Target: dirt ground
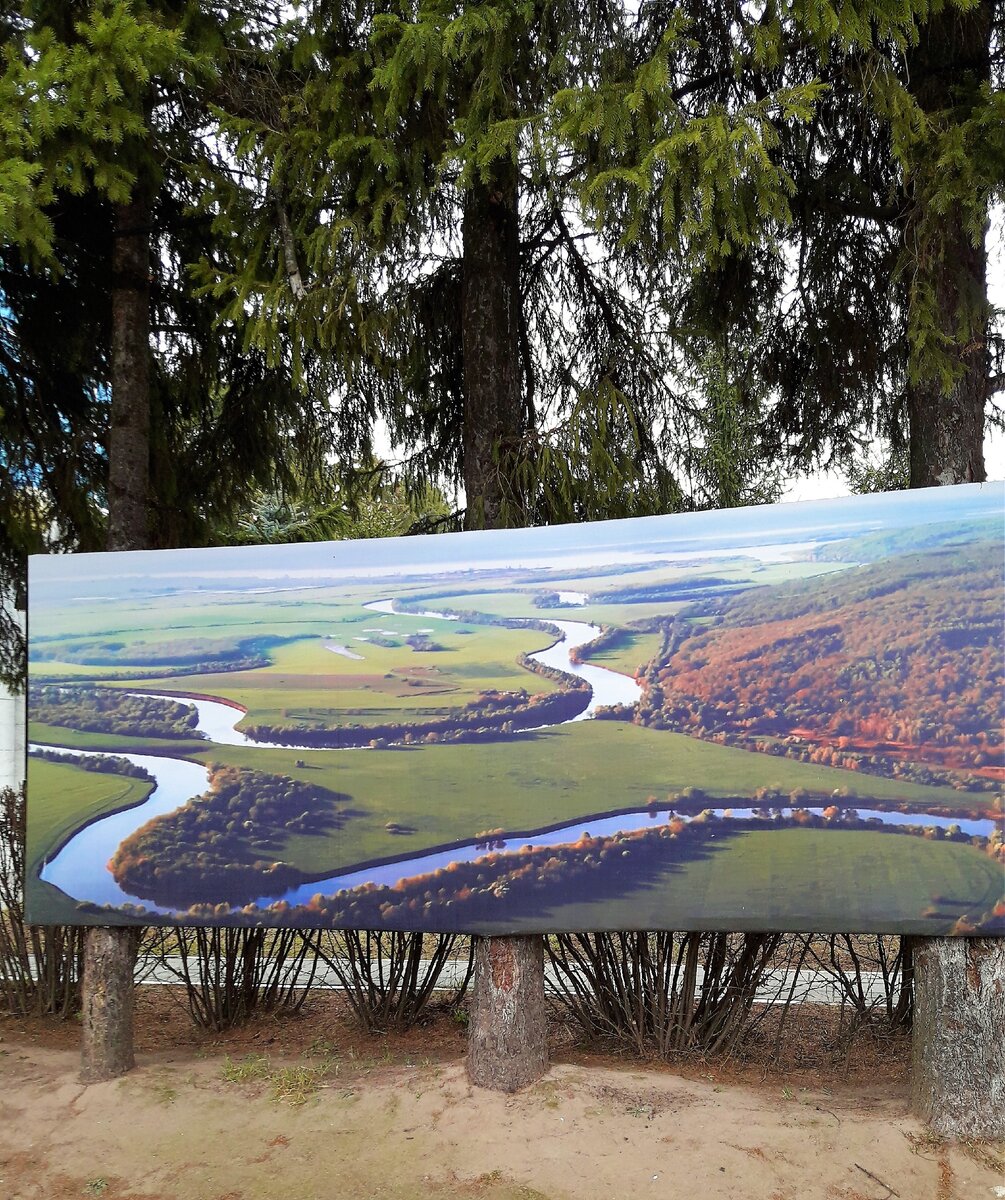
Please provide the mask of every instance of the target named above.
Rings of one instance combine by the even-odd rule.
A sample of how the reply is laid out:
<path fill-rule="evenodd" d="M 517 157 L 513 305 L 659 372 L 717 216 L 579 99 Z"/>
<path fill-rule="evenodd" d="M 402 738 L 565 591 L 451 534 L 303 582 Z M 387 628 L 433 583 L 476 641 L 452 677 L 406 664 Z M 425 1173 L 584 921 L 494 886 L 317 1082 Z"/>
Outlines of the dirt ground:
<path fill-rule="evenodd" d="M 303 1200 L 633 1200 L 650 1196 L 668 1200 L 986 1200 L 1005 1196 L 1005 1145 L 943 1145 L 907 1113 L 907 1040 L 860 1034 L 850 1040 L 830 1009 L 803 1010 L 787 1027 L 780 1061 L 773 1055 L 774 1036 L 767 1029 L 742 1061 L 648 1063 L 575 1045 L 569 1030 L 555 1026 L 552 1069 L 543 1081 L 512 1097 L 471 1089 L 464 1072 L 465 1028 L 445 1014 L 404 1035 L 366 1035 L 354 1027 L 335 996 L 318 996 L 297 1017 L 264 1017 L 226 1035 L 201 1032 L 191 1025 L 172 988 L 144 988 L 138 1003 L 138 1069 L 119 1081 L 83 1088 L 76 1080 L 79 1029 L 75 1024 L 0 1018 L 0 1199 L 19 1200 L 103 1196 L 108 1200 L 268 1200 L 281 1195 Z"/>

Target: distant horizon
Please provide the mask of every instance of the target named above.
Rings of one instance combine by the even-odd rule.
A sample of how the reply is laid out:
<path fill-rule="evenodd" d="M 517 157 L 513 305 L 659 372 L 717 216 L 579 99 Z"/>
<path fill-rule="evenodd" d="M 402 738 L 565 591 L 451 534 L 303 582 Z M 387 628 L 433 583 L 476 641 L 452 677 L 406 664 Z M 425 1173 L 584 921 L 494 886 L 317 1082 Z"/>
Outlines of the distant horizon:
<path fill-rule="evenodd" d="M 29 588 L 71 583 L 78 586 L 115 580 L 121 597 L 124 581 L 137 580 L 163 590 L 173 580 L 225 582 L 319 580 L 318 586 L 356 578 L 374 578 L 405 573 L 452 574 L 481 570 L 544 570 L 700 556 L 719 557 L 729 551 L 742 552 L 792 542 L 805 544 L 891 528 L 949 520 L 989 518 L 1005 512 L 1005 481 L 987 483 L 725 509 L 523 528 L 370 539 L 30 556 Z M 136 556 L 136 566 L 146 559 L 146 570 L 124 570 L 123 555 Z M 816 520 L 810 524 L 799 520 L 795 513 L 815 509 Z M 320 553 L 330 553 L 337 565 L 317 560 Z M 269 569 L 261 570 L 262 550 L 268 551 Z M 969 503 L 961 503 L 961 492 L 971 492 Z M 232 566 L 219 566 L 222 551 Z M 722 529 L 722 518 L 729 513 L 729 529 Z M 525 543 L 515 556 L 513 542 Z"/>

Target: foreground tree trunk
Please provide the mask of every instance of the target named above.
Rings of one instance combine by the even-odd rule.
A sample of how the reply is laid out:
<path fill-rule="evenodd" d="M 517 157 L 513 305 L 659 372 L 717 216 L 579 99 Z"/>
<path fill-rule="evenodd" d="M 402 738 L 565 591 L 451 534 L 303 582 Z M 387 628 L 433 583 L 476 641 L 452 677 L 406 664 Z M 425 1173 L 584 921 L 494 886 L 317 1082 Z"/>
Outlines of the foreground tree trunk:
<path fill-rule="evenodd" d="M 949 385 L 926 364 L 925 350 L 913 351 L 907 398 L 910 438 L 910 486 L 923 487 L 982 481 L 986 478 L 983 450 L 985 407 L 990 394 L 989 328 L 991 313 L 987 292 L 986 212 L 976 214 L 981 236 L 974 237 L 974 204 L 981 200 L 969 189 L 947 204 L 943 198 L 936 209 L 932 194 L 945 184 L 935 163 L 927 162 L 909 184 L 909 202 L 903 230 L 909 270 L 908 297 L 913 321 L 924 312 L 927 337 L 940 346 L 953 373 Z M 967 13 L 950 4 L 920 27 L 918 43 L 908 53 L 909 88 L 923 111 L 937 129 L 966 121 L 982 100 L 982 89 L 991 85 L 992 0 L 983 0 Z M 948 187 L 961 188 L 959 181 L 950 180 Z"/>
<path fill-rule="evenodd" d="M 464 404 L 463 437 L 463 476 L 467 502 L 466 528 L 473 530 L 523 524 L 523 507 L 513 469 L 522 431 L 522 390 L 520 340 L 520 278 L 517 168 L 508 162 L 498 168 L 493 182 L 474 184 L 466 195 L 462 227 L 462 328 Z"/>
<path fill-rule="evenodd" d="M 150 219 L 148 206 L 141 198 L 115 207 L 116 225 L 112 264 L 111 403 L 108 443 L 108 529 L 106 547 L 109 551 L 142 549 L 149 547 L 150 425 Z"/>
<path fill-rule="evenodd" d="M 987 257 L 983 235 L 974 239 L 962 200 L 935 215 L 924 211 L 924 188 L 916 189 L 906 227 L 914 267 L 913 294 L 928 299 L 942 346 L 952 348 L 956 369 L 949 385 L 916 370 L 908 392 L 912 488 L 982 481 L 986 478 L 983 454 L 984 411 L 989 392 Z M 942 1137 L 1005 1137 L 1005 939 L 918 938 L 914 950 L 915 1002 L 913 1033 L 912 1100 L 917 1113 Z M 924 111 L 936 122 L 964 120 L 990 78 L 991 1 L 983 0 L 967 13 L 949 5 L 922 27 L 918 44 L 908 55 L 910 86 Z"/>
<path fill-rule="evenodd" d="M 115 207 L 116 225 L 112 265 L 112 389 L 108 447 L 109 466 L 107 550 L 114 551 L 142 549 L 149 546 L 150 344 L 150 224 L 148 204 L 141 198 Z M 139 935 L 135 928 L 94 928 L 87 930 L 84 952 L 81 1081 L 87 1084 L 117 1077 L 135 1066 L 133 1022 L 134 971 Z"/>
<path fill-rule="evenodd" d="M 915 951 L 915 1000 L 912 1076 L 912 1103 L 916 1111 L 937 1134 L 948 1138 L 1005 1139 L 1005 940 L 942 938 L 920 940 Z"/>
<path fill-rule="evenodd" d="M 476 943 L 472 1002 L 469 1028 L 468 1077 L 476 1085 L 504 1092 L 513 1092 L 537 1080 L 548 1069 L 547 1026 L 544 987 L 544 942 L 541 936 L 479 938 Z"/>
<path fill-rule="evenodd" d="M 520 288 L 518 182 L 514 164 L 500 164 L 491 183 L 478 182 L 466 194 L 462 229 L 463 251 L 462 332 L 464 372 L 463 476 L 466 494 L 466 529 L 483 529 L 523 523 L 525 516 L 514 469 L 522 431 L 522 388 L 520 346 Z M 476 938 L 472 1009 L 467 1066 L 469 1079 L 476 1085 L 511 1092 L 539 1078 L 547 1068 L 547 1032 L 544 990 L 544 945 L 541 937 Z"/>

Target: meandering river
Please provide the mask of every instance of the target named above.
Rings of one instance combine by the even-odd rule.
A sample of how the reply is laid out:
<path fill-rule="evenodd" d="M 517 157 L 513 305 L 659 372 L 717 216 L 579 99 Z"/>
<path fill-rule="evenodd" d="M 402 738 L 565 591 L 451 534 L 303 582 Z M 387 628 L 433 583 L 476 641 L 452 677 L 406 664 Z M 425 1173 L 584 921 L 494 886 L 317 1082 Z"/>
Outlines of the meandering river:
<path fill-rule="evenodd" d="M 76 900 L 105 905 L 142 904 L 149 911 L 167 914 L 173 911 L 125 893 L 106 866 L 122 841 L 152 818 L 173 811 L 206 789 L 209 774 L 203 765 L 176 758 L 125 753 L 115 755 L 143 767 L 155 777 L 157 784 L 144 803 L 97 819 L 74 834 L 41 869 L 40 877 Z M 589 706 L 570 721 L 591 720 L 599 706 L 636 704 L 642 689 L 634 679 L 595 664 L 573 662 L 571 652 L 596 640 L 602 630 L 587 622 L 549 620 L 563 635 L 546 648 L 528 656 L 535 661 L 586 680 L 592 690 Z M 281 899 L 293 904 L 305 903 L 318 893 L 328 895 L 369 882 L 392 885 L 404 878 L 426 874 L 456 862 L 474 860 L 487 852 L 486 841 L 473 839 L 469 842 L 400 858 L 303 884 L 280 895 L 262 896 L 256 901 L 262 908 Z M 586 833 L 597 837 L 647 828 L 659 818 L 653 810 L 642 809 L 631 812 L 585 818 L 544 832 L 509 833 L 491 845 L 493 850 L 516 851 L 525 847 L 557 846 L 576 842 Z M 215 744 L 268 749 L 270 744 L 253 742 L 235 728 L 245 712 L 239 706 L 217 700 L 201 698 L 188 701 L 197 708 L 199 732 Z M 860 818 L 892 825 L 920 824 L 945 828 L 955 824 L 967 835 L 990 836 L 995 821 L 939 817 L 922 814 L 856 809 Z M 393 599 L 383 599 L 364 606 L 373 611 L 396 616 Z M 715 809 L 739 819 L 752 819 L 760 809 Z M 425 619 L 457 620 L 454 614 L 426 611 L 407 614 Z M 94 752 L 34 745 L 79 757 Z M 283 749 L 318 749 L 289 743 Z M 819 816 L 823 809 L 808 809 Z M 178 694 L 164 697 L 178 701 Z"/>

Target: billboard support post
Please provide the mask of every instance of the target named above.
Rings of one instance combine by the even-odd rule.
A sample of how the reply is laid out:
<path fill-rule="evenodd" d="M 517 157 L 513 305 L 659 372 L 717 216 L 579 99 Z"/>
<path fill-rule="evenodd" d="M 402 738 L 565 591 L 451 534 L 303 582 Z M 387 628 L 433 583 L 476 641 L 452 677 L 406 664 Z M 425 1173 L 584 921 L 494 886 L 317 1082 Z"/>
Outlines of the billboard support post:
<path fill-rule="evenodd" d="M 470 1016 L 467 1073 L 472 1084 L 497 1091 L 513 1092 L 534 1082 L 544 1074 L 548 1067 L 547 1026 L 544 986 L 544 937 L 537 936 L 481 937 L 476 939 L 472 1006 Z"/>
<path fill-rule="evenodd" d="M 123 1075 L 135 1066 L 133 1030 L 134 974 L 139 932 L 136 928 L 91 927 L 87 931 L 84 960 L 81 1065 L 80 1080 L 86 1084 L 101 1082 Z"/>

